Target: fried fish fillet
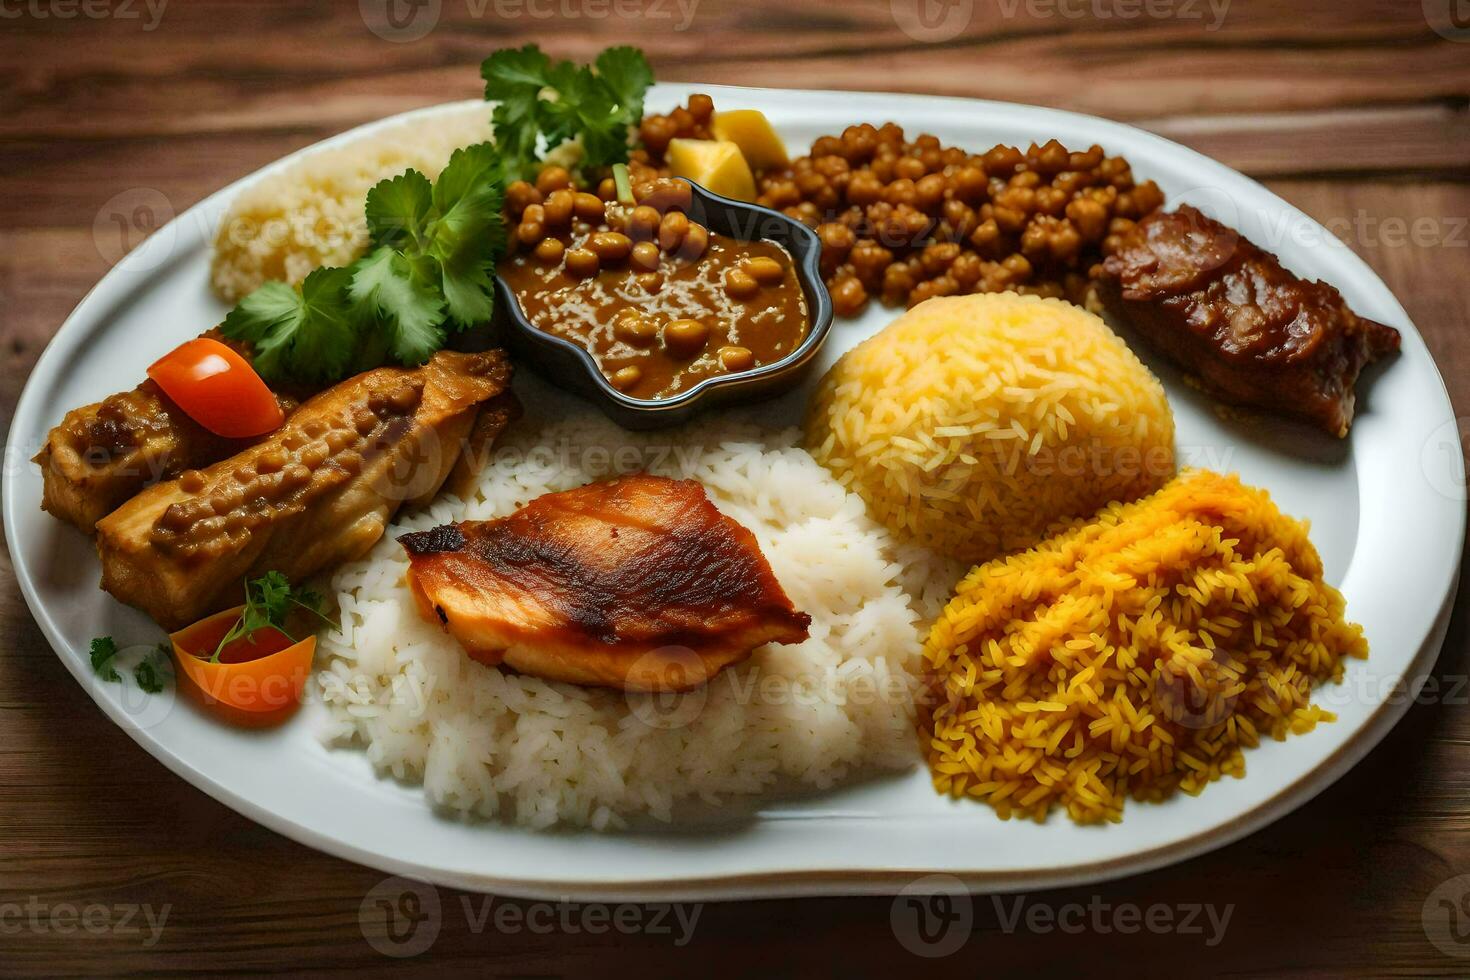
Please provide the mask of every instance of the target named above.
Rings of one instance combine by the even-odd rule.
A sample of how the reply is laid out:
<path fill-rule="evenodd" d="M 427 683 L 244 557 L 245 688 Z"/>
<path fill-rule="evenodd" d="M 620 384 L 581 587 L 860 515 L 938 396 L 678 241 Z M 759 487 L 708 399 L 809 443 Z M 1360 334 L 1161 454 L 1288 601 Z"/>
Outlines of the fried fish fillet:
<path fill-rule="evenodd" d="M 553 680 L 639 691 L 677 691 L 696 687 L 766 643 L 795 644 L 807 639 L 810 617 L 794 609 L 749 530 L 717 511 L 699 483 L 637 474 L 542 496 L 508 517 L 488 522 L 465 522 L 400 536 L 410 558 L 408 581 L 422 615 L 443 625 L 476 660 L 493 665 L 502 662 L 522 672 Z"/>
<path fill-rule="evenodd" d="M 505 424 L 516 415 L 514 397 L 508 390 L 511 369 L 502 351 L 471 354 L 440 352 L 419 369 L 381 368 L 355 376 L 305 402 L 271 437 L 227 460 L 147 489 L 97 523 L 97 544 L 103 567 L 102 587 L 122 601 L 142 609 L 165 629 L 174 629 L 238 601 L 242 580 L 274 569 L 297 581 L 366 552 L 380 537 L 397 509 L 431 499 L 456 467 L 473 433 L 487 449 L 499 430 L 473 432 L 482 417 Z"/>
<path fill-rule="evenodd" d="M 203 467 L 233 455 L 260 439 L 229 439 L 211 433 L 190 418 L 150 379 L 132 389 L 71 411 L 49 433 L 45 445 L 34 459 L 43 472 L 43 510 L 92 534 L 97 521 L 149 485 L 174 478 L 187 469 Z M 277 402 L 287 416 L 297 407 L 302 391 L 277 392 Z M 241 346 L 212 331 L 204 334 L 240 350 Z"/>

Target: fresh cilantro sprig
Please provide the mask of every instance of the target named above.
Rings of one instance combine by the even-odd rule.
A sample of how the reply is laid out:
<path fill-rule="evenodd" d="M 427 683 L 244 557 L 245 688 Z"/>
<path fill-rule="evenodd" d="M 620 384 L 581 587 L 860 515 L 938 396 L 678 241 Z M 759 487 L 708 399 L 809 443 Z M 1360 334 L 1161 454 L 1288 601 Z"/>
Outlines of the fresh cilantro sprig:
<path fill-rule="evenodd" d="M 493 271 L 507 244 L 502 209 L 505 182 L 535 176 L 541 150 L 577 140 L 582 148 L 581 167 L 591 170 L 627 161 L 632 131 L 642 120 L 644 95 L 654 76 L 641 51 L 627 46 L 604 50 L 590 67 L 552 60 L 535 45 L 495 52 L 482 65 L 486 98 L 498 102 L 493 114 L 495 140 L 458 149 L 434 182 L 415 169 L 379 183 L 369 193 L 365 207 L 370 241 L 367 253 L 349 268 L 320 267 L 307 276 L 299 290 L 279 282 L 266 283 L 239 302 L 220 327 L 225 336 L 251 344 L 256 368 L 267 381 L 321 386 L 390 361 L 417 366 L 446 344 L 449 333 L 489 320 L 493 311 Z"/>
<path fill-rule="evenodd" d="M 160 644 L 158 648 L 148 653 L 133 666 L 133 675 L 140 689 L 147 693 L 160 693 L 172 675 L 167 644 Z M 115 661 L 119 652 L 114 639 L 110 636 L 96 637 L 90 643 L 89 657 L 93 671 L 100 679 L 110 682 L 118 682 L 122 680 Z"/>
<path fill-rule="evenodd" d="M 554 62 L 534 44 L 496 52 L 482 63 L 486 100 L 497 102 L 492 117 L 506 180 L 533 178 L 543 138 L 548 150 L 570 140 L 581 140 L 583 168 L 593 169 L 627 161 L 631 130 L 642 121 L 644 93 L 653 80 L 653 73 L 641 51 L 631 47 L 613 47 L 602 52 L 591 66 L 578 66 L 569 61 Z"/>
<path fill-rule="evenodd" d="M 169 647 L 165 644 L 161 644 L 144 656 L 134 668 L 134 677 L 140 689 L 147 693 L 160 693 L 165 687 L 172 674 L 170 663 Z"/>
<path fill-rule="evenodd" d="M 489 319 L 493 310 L 492 269 L 506 246 L 499 154 L 492 144 L 484 143 L 458 149 L 433 185 L 413 169 L 375 186 L 367 195 L 366 212 L 369 235 L 375 247 L 353 267 L 349 295 L 358 308 L 378 320 L 392 356 L 404 364 L 420 363 L 445 344 L 447 328 L 461 329 Z"/>
<path fill-rule="evenodd" d="M 368 253 L 348 268 L 320 267 L 307 276 L 299 291 L 279 282 L 266 283 L 247 296 L 228 314 L 220 329 L 226 336 L 252 344 L 254 366 L 268 381 L 292 381 L 320 385 L 391 360 L 406 365 L 421 364 L 446 344 L 448 332 L 488 321 L 493 311 L 492 272 L 506 245 L 499 153 L 493 144 L 483 143 L 458 149 L 434 183 L 414 169 L 379 183 L 369 192 L 365 208 L 370 242 Z"/>
<path fill-rule="evenodd" d="M 320 595 L 310 590 L 293 588 L 286 576 L 278 571 L 271 571 L 258 578 L 246 581 L 246 600 L 239 619 L 221 639 L 210 658 L 211 662 L 218 663 L 223 650 L 236 640 L 250 638 L 258 630 L 272 628 L 295 640 L 285 628 L 288 615 L 296 608 L 304 609 L 328 625 L 337 626 L 323 611 L 324 601 Z"/>
<path fill-rule="evenodd" d="M 97 637 L 91 641 L 89 650 L 91 666 L 95 674 L 103 680 L 111 682 L 119 681 L 120 677 L 113 662 L 118 651 L 114 639 L 109 636 Z"/>

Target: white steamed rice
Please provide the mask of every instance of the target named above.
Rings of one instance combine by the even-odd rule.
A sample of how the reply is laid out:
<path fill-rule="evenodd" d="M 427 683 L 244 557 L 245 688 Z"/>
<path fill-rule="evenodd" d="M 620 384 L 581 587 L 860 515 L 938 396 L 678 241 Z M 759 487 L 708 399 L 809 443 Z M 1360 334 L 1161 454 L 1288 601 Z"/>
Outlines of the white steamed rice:
<path fill-rule="evenodd" d="M 642 815 L 671 821 L 681 800 L 719 806 L 732 796 L 803 785 L 822 789 L 877 769 L 905 768 L 919 761 L 912 707 L 923 629 L 934 619 L 962 570 L 896 540 L 866 516 L 863 504 L 799 447 L 796 429 L 770 434 L 747 424 L 715 421 L 664 433 L 632 434 L 539 386 L 535 402 L 556 420 L 528 417 L 515 425 L 485 470 L 471 501 L 444 496 L 425 511 L 402 517 L 367 558 L 339 569 L 332 581 L 344 630 L 322 643 L 316 684 L 331 717 L 328 742 L 362 744 L 379 773 L 422 784 L 430 803 L 451 812 L 504 819 L 539 828 L 565 823 L 605 829 Z M 629 695 L 550 682 L 476 664 L 438 626 L 420 620 L 403 580 L 408 565 L 396 534 L 457 520 L 502 517 L 540 495 L 638 469 L 703 482 L 719 509 L 754 531 L 779 580 L 798 608 L 812 615 L 811 637 L 801 645 L 765 647 L 700 691 L 678 696 Z"/>

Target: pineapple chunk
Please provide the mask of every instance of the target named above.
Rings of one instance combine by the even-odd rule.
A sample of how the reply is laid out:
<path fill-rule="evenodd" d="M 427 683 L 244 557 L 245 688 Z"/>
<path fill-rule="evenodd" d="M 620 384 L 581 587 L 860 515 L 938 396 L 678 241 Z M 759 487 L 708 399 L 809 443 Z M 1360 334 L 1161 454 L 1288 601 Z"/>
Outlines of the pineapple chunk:
<path fill-rule="evenodd" d="M 750 167 L 757 173 L 786 167 L 789 163 L 788 155 L 782 142 L 763 113 L 753 109 L 743 109 L 716 113 L 711 124 L 712 131 L 717 139 L 733 141 L 740 149 Z"/>
<path fill-rule="evenodd" d="M 756 197 L 754 180 L 751 169 L 735 142 L 715 140 L 672 139 L 665 157 L 674 176 L 687 178 L 715 194 L 744 201 L 753 201 Z"/>

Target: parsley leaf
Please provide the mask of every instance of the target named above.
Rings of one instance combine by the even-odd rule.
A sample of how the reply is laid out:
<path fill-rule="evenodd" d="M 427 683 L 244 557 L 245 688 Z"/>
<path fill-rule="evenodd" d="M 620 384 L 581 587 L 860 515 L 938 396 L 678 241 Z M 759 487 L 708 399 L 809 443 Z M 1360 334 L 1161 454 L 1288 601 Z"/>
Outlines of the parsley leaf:
<path fill-rule="evenodd" d="M 345 290 L 350 278 L 348 270 L 321 266 L 306 277 L 299 293 L 283 282 L 267 282 L 244 298 L 226 317 L 220 328 L 225 336 L 252 344 L 253 366 L 268 381 L 332 382 L 346 371 L 357 339 L 358 319 Z"/>
<path fill-rule="evenodd" d="M 630 127 L 636 127 L 643 119 L 643 103 L 646 91 L 654 82 L 653 72 L 641 50 L 627 45 L 605 49 L 594 62 L 597 74 L 612 93 L 618 104 L 618 111 L 622 121 Z"/>
<path fill-rule="evenodd" d="M 149 652 L 134 668 L 134 676 L 139 688 L 147 693 L 159 693 L 165 688 L 166 682 L 172 675 L 168 647 L 161 643 L 155 650 Z"/>
<path fill-rule="evenodd" d="M 322 612 L 323 601 L 320 595 L 307 589 L 293 589 L 285 575 L 278 571 L 270 571 L 260 577 L 246 582 L 246 599 L 240 618 L 221 639 L 210 659 L 217 664 L 224 649 L 236 640 L 250 638 L 257 630 L 274 628 L 291 639 L 291 635 L 285 628 L 287 619 L 293 608 L 299 607 L 312 613 L 325 623 L 334 627 L 338 625 Z"/>
<path fill-rule="evenodd" d="M 377 184 L 368 195 L 367 212 L 369 229 L 375 249 L 354 265 L 350 293 L 354 302 L 377 317 L 390 354 L 404 364 L 420 364 L 445 344 L 447 321 L 458 330 L 490 319 L 493 309 L 492 269 L 507 244 L 502 212 L 501 159 L 494 144 L 484 143 L 457 149 L 436 181 L 432 184 L 415 170 Z"/>
<path fill-rule="evenodd" d="M 430 252 L 440 263 L 442 288 L 449 316 L 463 327 L 490 320 L 493 310 L 493 266 L 505 250 L 507 237 L 502 215 L 503 189 L 499 179 L 500 159 L 492 144 L 478 144 L 456 150 L 433 186 L 433 204 L 438 216 L 431 230 Z"/>
<path fill-rule="evenodd" d="M 391 354 L 404 364 L 422 364 L 445 343 L 443 326 L 445 300 L 436 286 L 431 269 L 422 257 L 415 259 L 389 246 L 382 246 L 355 264 L 350 291 L 355 302 L 373 310 L 381 319 Z"/>
<path fill-rule="evenodd" d="M 423 363 L 445 344 L 449 325 L 459 329 L 489 321 L 493 311 L 493 268 L 506 247 L 500 157 L 494 144 L 484 143 L 458 149 L 434 183 L 413 169 L 379 183 L 368 194 L 365 207 L 371 250 L 349 268 L 317 268 L 304 281 L 299 292 L 280 282 L 266 283 L 243 299 L 221 325 L 225 336 L 251 343 L 255 368 L 268 380 L 325 384 L 392 359 L 407 366 Z"/>
<path fill-rule="evenodd" d="M 630 129 L 641 121 L 644 94 L 654 75 L 640 50 L 630 47 L 611 47 L 598 56 L 593 67 L 573 65 L 570 61 L 552 62 L 535 44 L 496 52 L 482 63 L 486 99 L 498 103 L 492 115 L 497 145 L 504 158 L 506 179 L 527 179 L 534 174 L 537 151 L 543 136 L 549 150 L 565 141 L 580 140 L 583 148 L 583 168 L 593 169 L 628 160 Z"/>
<path fill-rule="evenodd" d="M 368 230 L 373 243 L 395 246 L 409 240 L 422 241 L 430 209 L 435 203 L 429 180 L 420 172 L 410 169 L 396 177 L 381 181 L 368 192 L 365 209 Z"/>
<path fill-rule="evenodd" d="M 115 682 L 120 680 L 120 676 L 115 668 L 113 661 L 118 651 L 114 639 L 109 636 L 94 638 L 90 644 L 90 659 L 92 668 L 95 674 L 105 681 Z"/>

